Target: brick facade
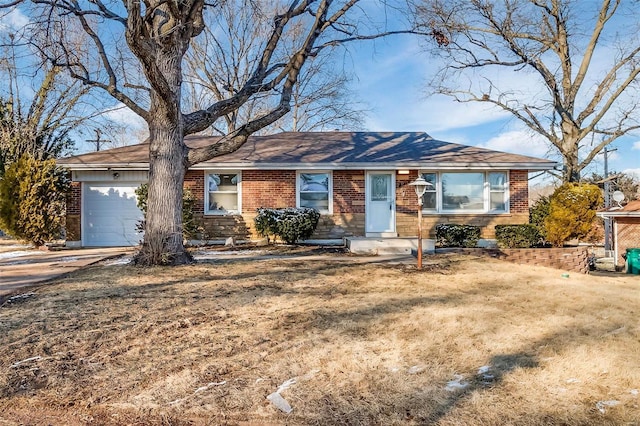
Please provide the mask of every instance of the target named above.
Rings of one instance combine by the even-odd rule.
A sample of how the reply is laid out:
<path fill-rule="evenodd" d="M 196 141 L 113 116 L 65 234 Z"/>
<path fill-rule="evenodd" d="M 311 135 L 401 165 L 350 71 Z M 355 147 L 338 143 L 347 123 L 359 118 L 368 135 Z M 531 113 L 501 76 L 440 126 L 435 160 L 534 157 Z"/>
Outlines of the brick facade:
<path fill-rule="evenodd" d="M 66 240 L 71 241 L 81 241 L 81 201 L 82 197 L 81 190 L 82 189 L 81 182 L 71 182 L 71 191 L 67 199 L 65 224 Z"/>
<path fill-rule="evenodd" d="M 363 236 L 365 225 L 364 211 L 365 207 L 364 191 L 365 177 L 364 171 L 333 171 L 333 214 L 321 216 L 313 239 L 336 239 L 348 236 Z M 260 207 L 275 208 L 296 207 L 296 171 L 274 171 L 247 171 L 242 173 L 242 191 L 243 195 L 242 206 L 242 216 L 248 225 L 250 236 L 257 237 L 253 225 L 256 209 Z"/>
<path fill-rule="evenodd" d="M 195 217 L 203 228 L 202 239 L 216 240 L 234 237 L 239 240 L 257 238 L 252 224 L 258 207 L 281 208 L 296 206 L 296 170 L 242 170 L 241 199 L 242 215 L 225 216 L 204 214 L 205 190 L 205 170 L 189 170 L 185 176 L 184 187 L 190 189 L 196 198 Z M 365 236 L 365 170 L 334 170 L 333 174 L 333 215 L 322 215 L 313 239 L 336 239 L 348 236 Z M 423 216 L 424 237 L 435 237 L 435 226 L 440 223 L 452 223 L 476 225 L 482 227 L 482 238 L 495 238 L 495 225 L 528 223 L 528 171 L 510 171 L 509 179 L 510 187 L 510 213 L 496 215 L 484 214 L 453 215 L 427 214 Z M 400 237 L 416 236 L 417 204 L 414 189 L 409 184 L 418 177 L 415 169 L 406 175 L 396 174 L 396 230 Z M 80 216 L 81 182 L 74 182 L 67 209 L 67 240 L 80 240 Z"/>
<path fill-rule="evenodd" d="M 617 217 L 615 220 L 616 233 L 615 234 L 617 239 L 616 244 L 617 252 L 616 265 L 620 266 L 625 265 L 625 260 L 621 255 L 626 254 L 626 250 L 632 248 L 640 248 L 640 217 Z"/>

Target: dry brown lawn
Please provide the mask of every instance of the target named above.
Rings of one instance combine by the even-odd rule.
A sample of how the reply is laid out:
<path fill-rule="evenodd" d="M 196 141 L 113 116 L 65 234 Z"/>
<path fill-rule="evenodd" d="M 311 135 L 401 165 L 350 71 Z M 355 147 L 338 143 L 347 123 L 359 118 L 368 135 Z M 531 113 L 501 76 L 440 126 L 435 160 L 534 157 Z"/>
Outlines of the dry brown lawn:
<path fill-rule="evenodd" d="M 429 256 L 423 272 L 406 265 L 360 264 L 345 258 L 216 261 L 187 267 L 142 269 L 120 265 L 98 265 L 34 290 L 31 296 L 5 303 L 0 309 L 0 425 L 77 425 L 296 424 L 581 425 L 640 425 L 640 278 L 628 275 L 606 277 L 571 275 L 565 279 L 562 271 L 452 255 Z M 266 398 L 288 381 L 279 394 L 293 409 L 287 415 Z"/>

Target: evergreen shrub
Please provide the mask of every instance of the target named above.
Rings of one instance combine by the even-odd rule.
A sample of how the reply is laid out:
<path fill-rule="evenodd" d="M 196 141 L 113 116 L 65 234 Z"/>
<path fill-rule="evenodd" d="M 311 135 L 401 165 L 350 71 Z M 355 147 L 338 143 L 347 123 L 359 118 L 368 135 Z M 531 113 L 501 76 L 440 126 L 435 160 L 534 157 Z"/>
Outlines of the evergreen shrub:
<path fill-rule="evenodd" d="M 476 247 L 480 236 L 480 227 L 471 225 L 445 224 L 438 224 L 436 227 L 436 242 L 441 247 Z"/>
<path fill-rule="evenodd" d="M 0 181 L 0 228 L 6 233 L 16 238 L 32 243 L 38 247 L 62 237 L 65 223 L 66 200 L 71 188 L 69 179 L 65 171 L 57 166 L 54 159 L 44 160 L 38 160 L 29 154 L 25 154 L 6 168 L 4 175 Z"/>
<path fill-rule="evenodd" d="M 310 238 L 315 231 L 321 214 L 317 210 L 310 208 L 289 208 L 281 209 L 257 208 L 257 215 L 254 220 L 256 231 L 260 236 L 266 237 L 269 242 L 270 236 L 290 244 Z"/>
<path fill-rule="evenodd" d="M 567 241 L 575 238 L 579 239 L 588 236 L 592 230 L 596 216 L 596 210 L 603 204 L 603 197 L 600 189 L 594 184 L 565 183 L 557 189 L 550 198 L 549 213 L 544 222 L 546 240 L 556 247 L 560 247 Z"/>
<path fill-rule="evenodd" d="M 518 224 L 514 225 L 495 225 L 495 231 L 496 239 L 500 247 L 511 248 L 527 248 L 539 246 L 542 241 L 542 236 L 537 226 L 532 224 Z"/>

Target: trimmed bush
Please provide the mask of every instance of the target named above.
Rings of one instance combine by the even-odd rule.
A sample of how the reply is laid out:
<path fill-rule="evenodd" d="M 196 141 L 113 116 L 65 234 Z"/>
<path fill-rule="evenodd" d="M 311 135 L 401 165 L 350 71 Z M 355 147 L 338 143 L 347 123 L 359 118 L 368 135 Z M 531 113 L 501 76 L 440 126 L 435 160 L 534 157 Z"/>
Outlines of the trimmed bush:
<path fill-rule="evenodd" d="M 495 225 L 495 233 L 498 244 L 500 247 L 509 248 L 529 248 L 538 246 L 542 241 L 542 236 L 537 226 L 532 224 L 520 224 L 516 225 Z"/>
<path fill-rule="evenodd" d="M 64 170 L 56 166 L 55 160 L 38 160 L 26 153 L 16 161 L 6 168 L 4 176 L 0 181 L 0 229 L 16 238 L 30 242 L 37 246 L 41 246 L 48 242 L 61 238 L 65 221 L 66 198 L 70 190 L 70 181 Z"/>
<path fill-rule="evenodd" d="M 194 211 L 196 200 L 195 196 L 190 189 L 186 188 L 183 191 L 183 204 L 182 208 L 183 230 L 183 239 L 190 239 L 195 237 L 200 229 L 194 217 Z M 148 193 L 148 183 L 143 183 L 135 191 L 137 198 L 137 206 L 142 212 L 146 218 Z M 139 223 L 137 227 L 139 231 L 144 231 L 145 222 L 144 220 Z"/>
<path fill-rule="evenodd" d="M 269 240 L 271 235 L 289 244 L 310 238 L 315 231 L 321 214 L 317 210 L 310 208 L 290 208 L 280 209 L 258 208 L 257 215 L 254 220 L 257 233 Z"/>
<path fill-rule="evenodd" d="M 596 216 L 596 210 L 604 203 L 601 191 L 596 185 L 590 184 L 566 183 L 556 189 L 550 200 L 549 213 L 544 221 L 546 238 L 553 246 L 560 247 L 567 241 L 575 238 L 579 239 L 587 237 L 592 229 Z"/>
<path fill-rule="evenodd" d="M 478 241 L 480 237 L 480 227 L 471 225 L 443 224 L 438 224 L 436 227 L 436 242 L 441 247 L 476 247 Z"/>

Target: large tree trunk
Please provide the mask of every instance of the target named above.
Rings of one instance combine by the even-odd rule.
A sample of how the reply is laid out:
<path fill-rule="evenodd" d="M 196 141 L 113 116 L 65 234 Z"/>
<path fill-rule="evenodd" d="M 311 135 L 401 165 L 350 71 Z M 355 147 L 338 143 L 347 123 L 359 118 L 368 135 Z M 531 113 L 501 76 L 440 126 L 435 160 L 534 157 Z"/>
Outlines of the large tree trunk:
<path fill-rule="evenodd" d="M 563 169 L 562 182 L 579 182 L 581 169 L 579 165 L 578 153 L 571 153 L 564 158 L 565 161 Z"/>
<path fill-rule="evenodd" d="M 187 149 L 184 143 L 183 119 L 180 108 L 181 72 L 180 54 L 163 51 L 158 53 L 155 62 L 167 84 L 168 93 L 151 92 L 151 113 L 148 121 L 150 134 L 149 181 L 145 231 L 143 245 L 135 260 L 139 265 L 175 265 L 189 263 L 192 259 L 183 244 L 182 206 L 184 177 L 186 172 L 186 160 Z"/>

